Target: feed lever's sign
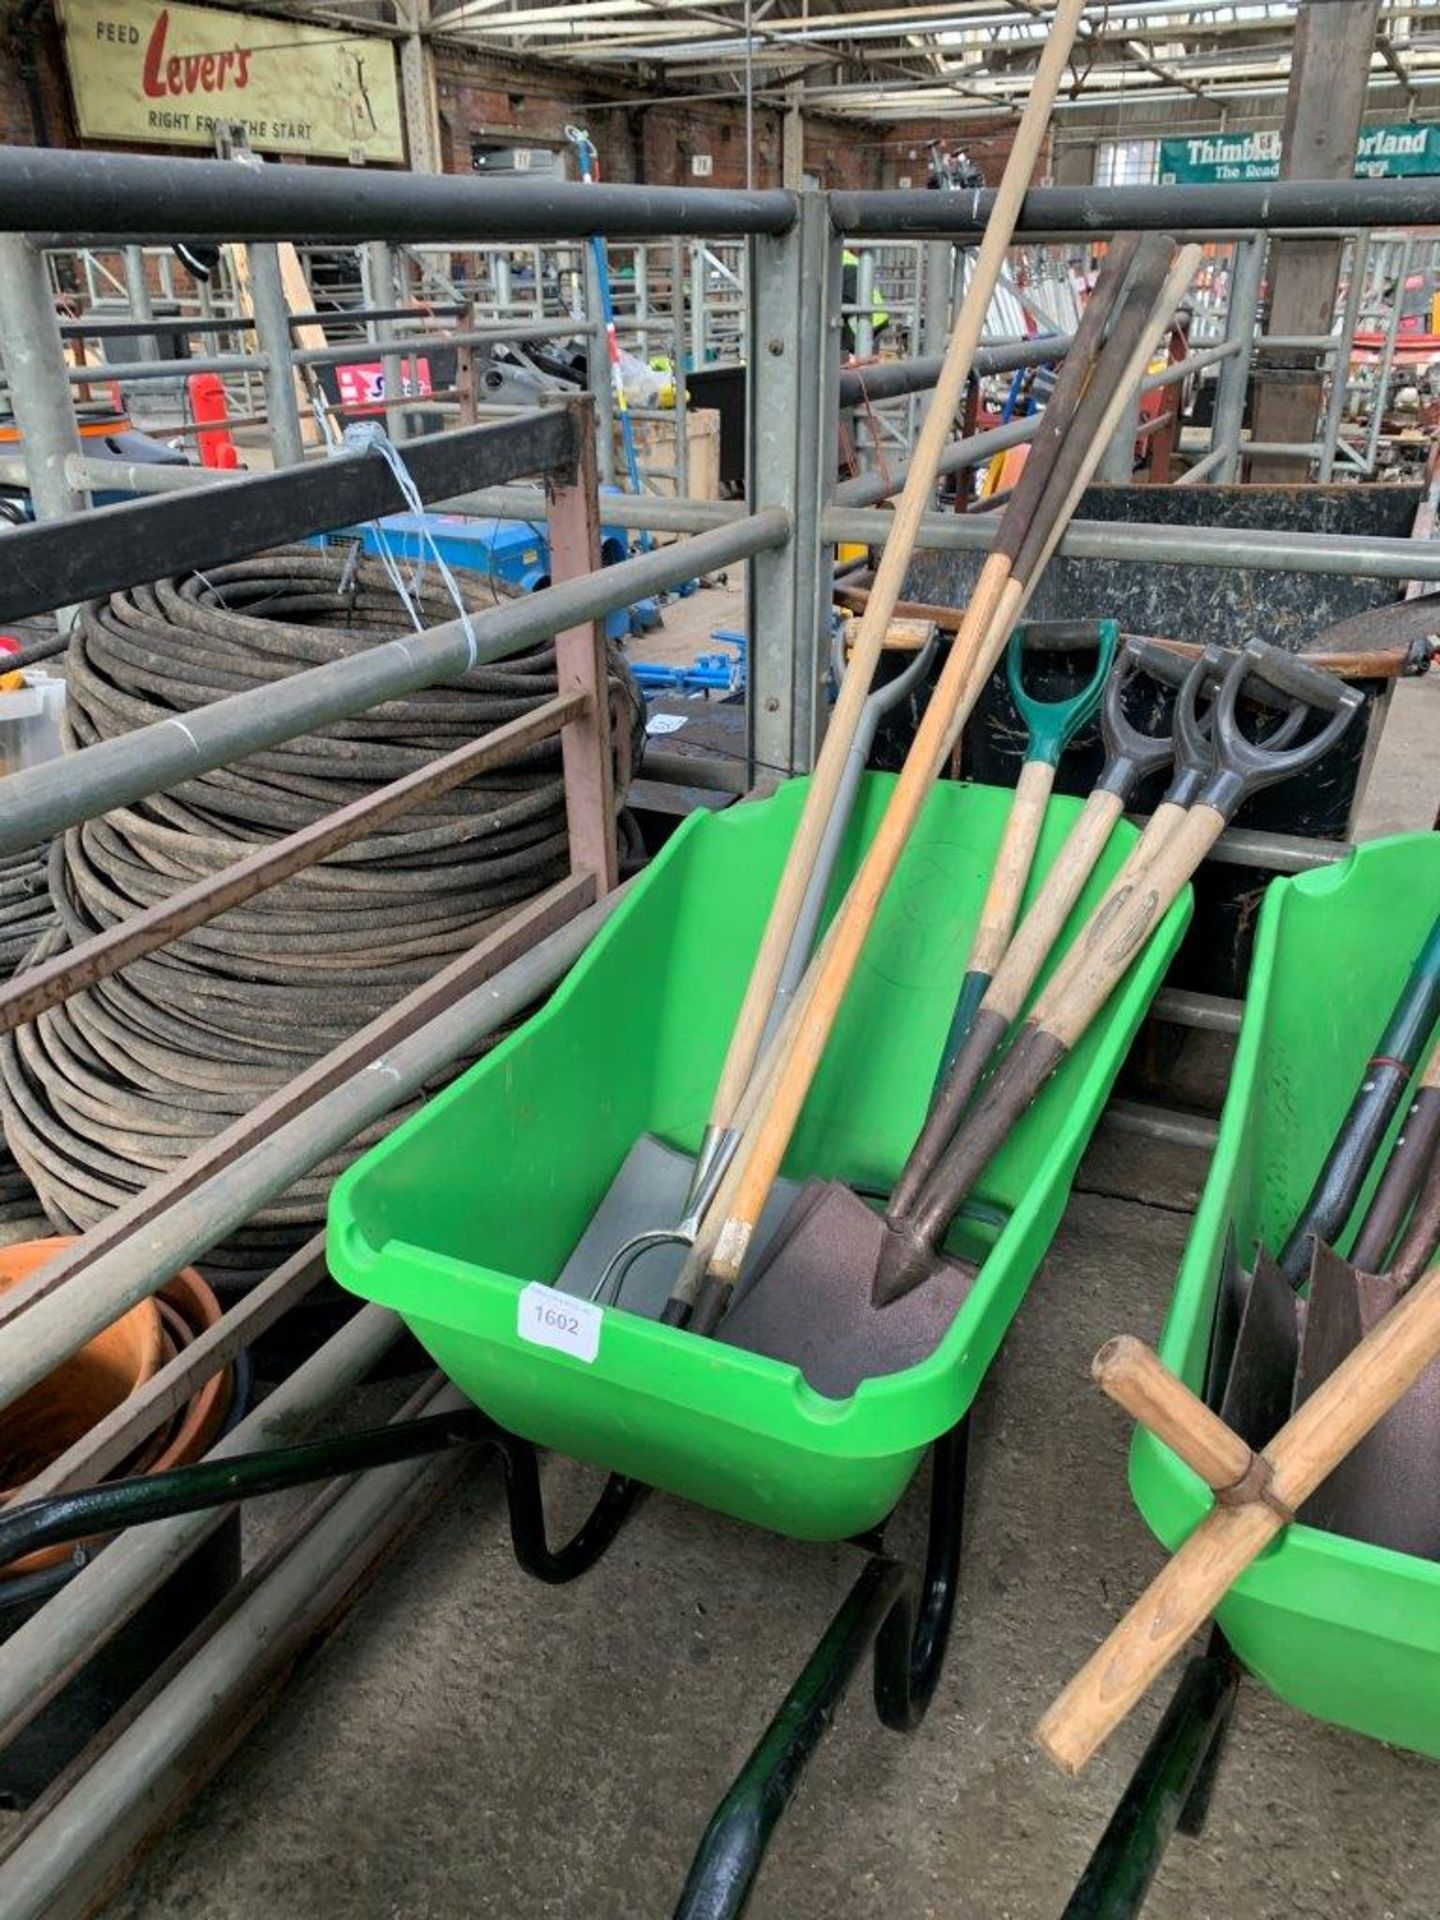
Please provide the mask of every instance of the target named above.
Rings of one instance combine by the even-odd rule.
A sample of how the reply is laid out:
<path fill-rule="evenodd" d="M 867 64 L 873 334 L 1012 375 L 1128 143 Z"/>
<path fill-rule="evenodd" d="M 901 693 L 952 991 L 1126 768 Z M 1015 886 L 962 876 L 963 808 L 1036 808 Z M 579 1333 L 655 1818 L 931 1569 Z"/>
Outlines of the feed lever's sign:
<path fill-rule="evenodd" d="M 394 53 L 388 41 L 279 19 L 147 0 L 60 0 L 66 53 L 80 132 L 85 138 L 213 148 L 219 125 L 243 128 L 253 149 L 322 158 L 400 162 L 404 155 Z"/>

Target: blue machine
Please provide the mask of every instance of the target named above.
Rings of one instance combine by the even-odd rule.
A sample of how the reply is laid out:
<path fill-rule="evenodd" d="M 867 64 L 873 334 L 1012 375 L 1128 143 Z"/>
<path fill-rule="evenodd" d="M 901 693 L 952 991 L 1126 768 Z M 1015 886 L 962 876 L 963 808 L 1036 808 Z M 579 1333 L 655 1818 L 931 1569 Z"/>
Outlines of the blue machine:
<path fill-rule="evenodd" d="M 747 638 L 741 631 L 721 628 L 712 630 L 711 639 L 735 650 L 731 652 L 701 653 L 689 666 L 633 661 L 630 666 L 635 678 L 646 696 L 668 693 L 689 697 L 708 697 L 712 693 L 730 695 L 744 690 L 746 683 Z"/>
<path fill-rule="evenodd" d="M 545 523 L 433 513 L 399 513 L 384 517 L 378 524 L 395 559 L 414 566 L 431 556 L 424 534 L 428 533 L 449 567 L 474 572 L 494 585 L 532 593 L 550 584 L 550 559 Z M 614 609 L 605 619 L 605 637 L 616 642 L 659 625 L 658 605 L 652 597 L 631 607 Z M 317 537 L 315 543 L 325 545 L 359 541 L 365 553 L 377 555 L 381 546 L 375 523 L 371 523 Z M 629 557 L 630 547 L 625 530 L 615 527 L 601 527 L 601 565 L 610 565 Z"/>

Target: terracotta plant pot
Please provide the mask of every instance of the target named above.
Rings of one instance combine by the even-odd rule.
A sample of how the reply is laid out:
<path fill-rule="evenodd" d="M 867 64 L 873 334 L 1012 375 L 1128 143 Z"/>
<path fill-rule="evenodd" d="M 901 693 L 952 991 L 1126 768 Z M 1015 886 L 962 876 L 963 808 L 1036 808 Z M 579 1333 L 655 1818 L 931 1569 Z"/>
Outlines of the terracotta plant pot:
<path fill-rule="evenodd" d="M 0 1417 L 0 1501 L 10 1497 L 220 1318 L 223 1309 L 212 1290 L 195 1270 L 187 1267 L 171 1278 L 156 1297 L 132 1308 Z M 209 1378 L 177 1410 L 106 1477 L 112 1479 L 162 1471 L 200 1459 L 220 1434 L 233 1399 L 233 1370 L 227 1367 Z M 72 1243 L 70 1238 L 56 1237 L 0 1250 L 0 1287 L 14 1284 Z M 0 1582 L 61 1563 L 75 1555 L 75 1544 L 45 1548 L 0 1570 Z M 103 1543 L 98 1537 L 81 1543 L 91 1551 Z"/>
<path fill-rule="evenodd" d="M 165 1354 L 162 1317 L 154 1300 L 146 1300 L 109 1325 L 18 1400 L 0 1412 L 0 1483 L 6 1497 L 43 1469 L 156 1374 Z M 0 1250 L 0 1292 L 8 1291 L 50 1260 L 69 1242 L 59 1238 L 27 1242 Z"/>

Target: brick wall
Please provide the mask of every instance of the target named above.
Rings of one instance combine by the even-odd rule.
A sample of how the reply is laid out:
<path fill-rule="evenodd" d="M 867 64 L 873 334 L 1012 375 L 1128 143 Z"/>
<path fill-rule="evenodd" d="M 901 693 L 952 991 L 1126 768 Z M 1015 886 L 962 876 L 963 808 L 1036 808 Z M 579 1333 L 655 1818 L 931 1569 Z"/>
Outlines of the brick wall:
<path fill-rule="evenodd" d="M 41 13 L 34 25 L 34 47 L 49 143 L 60 147 L 78 144 L 72 119 L 68 86 L 64 73 L 58 28 L 51 14 Z M 0 30 L 0 145 L 35 145 L 39 137 L 30 100 L 20 70 L 19 51 L 6 32 Z"/>
<path fill-rule="evenodd" d="M 940 119 L 905 122 L 888 129 L 880 136 L 881 166 L 885 186 L 894 186 L 901 176 L 909 175 L 914 186 L 923 189 L 927 177 L 929 142 L 940 139 L 965 151 L 982 172 L 988 186 L 997 186 L 1010 152 L 1018 122 L 1010 118 L 995 122 L 975 122 Z M 1035 184 L 1040 184 L 1049 176 L 1049 144 L 1047 140 L 1033 177 Z"/>
<path fill-rule="evenodd" d="M 563 147 L 565 124 L 582 119 L 597 143 L 604 178 L 667 185 L 699 184 L 691 169 L 692 156 L 709 153 L 713 168 L 704 183 L 716 187 L 742 187 L 745 175 L 744 109 L 740 100 L 651 105 L 637 89 L 630 104 L 591 112 L 586 99 L 622 100 L 630 90 L 607 75 L 577 74 L 441 47 L 436 52 L 443 161 L 448 171 L 470 172 L 472 139 Z M 992 183 L 997 182 L 1013 137 L 1014 122 L 962 124 L 939 119 L 884 127 L 809 116 L 805 127 L 804 165 L 827 189 L 890 186 L 907 173 L 918 188 L 925 181 L 927 141 L 943 135 L 964 145 Z M 82 146 L 74 125 L 57 26 L 48 8 L 37 17 L 37 48 L 49 138 L 55 146 Z M 33 144 L 37 136 L 14 48 L 0 35 L 0 144 Z M 762 187 L 780 184 L 783 115 L 772 107 L 755 108 L 755 183 Z M 129 151 L 167 152 L 175 149 L 130 147 Z"/>
<path fill-rule="evenodd" d="M 611 181 L 666 185 L 697 184 L 691 165 L 694 155 L 710 155 L 712 171 L 702 179 L 710 187 L 737 188 L 745 185 L 745 116 L 739 100 L 649 104 L 638 90 L 630 104 L 592 112 L 585 104 L 599 93 L 612 102 L 630 91 L 607 76 L 561 74 L 448 48 L 437 49 L 437 87 L 446 167 L 455 171 L 469 171 L 473 139 L 561 146 L 566 122 L 582 121 L 596 143 L 603 177 Z M 805 166 L 830 187 L 880 186 L 881 152 L 844 123 L 816 118 L 806 123 Z M 755 108 L 755 184 L 762 187 L 780 184 L 782 160 L 782 114 L 773 108 Z"/>

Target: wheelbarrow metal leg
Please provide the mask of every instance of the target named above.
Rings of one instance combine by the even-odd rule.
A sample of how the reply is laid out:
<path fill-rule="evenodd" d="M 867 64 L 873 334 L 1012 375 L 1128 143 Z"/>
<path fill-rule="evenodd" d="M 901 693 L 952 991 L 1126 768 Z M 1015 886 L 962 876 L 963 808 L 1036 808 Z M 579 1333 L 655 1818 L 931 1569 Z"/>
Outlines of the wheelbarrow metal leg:
<path fill-rule="evenodd" d="M 676 1920 L 735 1920 L 745 1909 L 773 1833 L 878 1630 L 903 1596 L 908 1572 L 901 1562 L 875 1556 L 869 1561 L 708 1825 L 675 1910 Z"/>
<path fill-rule="evenodd" d="M 877 1715 L 891 1730 L 911 1732 L 921 1721 L 938 1682 L 952 1622 L 959 1575 L 968 1419 L 938 1440 L 933 1451 L 929 1533 L 925 1568 L 917 1597 L 912 1574 L 903 1563 L 877 1552 L 869 1560 L 708 1825 L 675 1908 L 676 1920 L 739 1920 L 753 1890 L 769 1841 L 873 1640 L 875 1647 L 874 1696 Z"/>
<path fill-rule="evenodd" d="M 1063 1914 L 1062 1920 L 1131 1920 L 1140 1913 L 1176 1825 L 1192 1835 L 1200 1830 L 1209 1804 L 1220 1749 L 1233 1709 L 1242 1669 L 1227 1645 L 1217 1633 L 1205 1655 L 1190 1661 L 1172 1699 Z"/>

